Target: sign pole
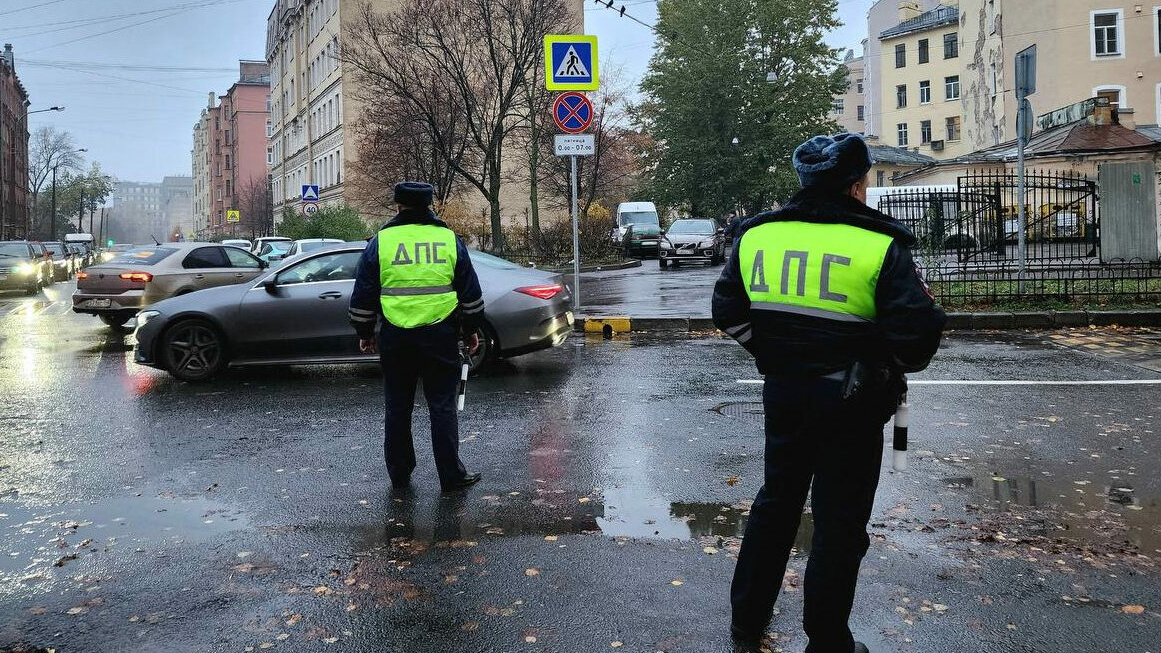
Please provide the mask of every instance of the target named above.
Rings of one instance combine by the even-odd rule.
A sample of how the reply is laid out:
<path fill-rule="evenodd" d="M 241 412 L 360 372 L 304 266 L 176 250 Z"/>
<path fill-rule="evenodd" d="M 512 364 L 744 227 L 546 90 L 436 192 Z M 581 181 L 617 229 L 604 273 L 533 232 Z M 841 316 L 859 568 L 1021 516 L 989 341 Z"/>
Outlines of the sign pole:
<path fill-rule="evenodd" d="M 571 210 L 573 237 L 574 297 L 574 308 L 579 310 L 581 306 L 580 271 L 579 228 L 578 203 L 578 190 L 577 155 L 570 156 L 571 164 Z"/>
<path fill-rule="evenodd" d="M 1020 120 L 1021 124 L 1018 128 L 1018 218 L 1017 222 L 1018 236 L 1018 294 L 1023 295 L 1025 291 L 1026 271 L 1026 224 L 1027 220 L 1026 209 L 1025 154 L 1025 148 L 1026 142 L 1025 131 L 1028 127 L 1022 124 L 1027 120 L 1024 107 L 1027 100 L 1022 96 L 1018 99 Z"/>

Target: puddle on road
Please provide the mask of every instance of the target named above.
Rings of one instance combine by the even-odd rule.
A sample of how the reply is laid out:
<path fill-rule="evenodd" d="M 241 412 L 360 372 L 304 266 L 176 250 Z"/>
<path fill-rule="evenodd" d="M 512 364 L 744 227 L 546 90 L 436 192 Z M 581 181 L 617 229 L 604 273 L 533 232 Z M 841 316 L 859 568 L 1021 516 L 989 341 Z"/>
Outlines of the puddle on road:
<path fill-rule="evenodd" d="M 6 593 L 25 583 L 49 580 L 58 575 L 74 575 L 77 567 L 85 566 L 86 559 L 111 552 L 159 555 L 170 545 L 205 541 L 223 533 L 248 527 L 250 521 L 238 510 L 208 499 L 158 496 L 113 498 L 93 503 L 48 509 L 6 502 L 0 504 L 0 592 Z"/>
<path fill-rule="evenodd" d="M 1040 479 L 976 474 L 943 478 L 941 482 L 945 488 L 968 493 L 989 513 L 1001 514 L 1023 508 L 1037 508 L 1035 515 L 1051 526 L 1037 526 L 1024 517 L 1012 524 L 1041 530 L 1035 534 L 1068 540 L 1087 545 L 1131 545 L 1147 556 L 1161 552 L 1161 526 L 1158 522 L 1158 498 L 1145 493 L 1131 481 L 1116 481 L 1112 484 L 1102 485 L 1084 479 L 1072 480 L 1046 476 Z"/>

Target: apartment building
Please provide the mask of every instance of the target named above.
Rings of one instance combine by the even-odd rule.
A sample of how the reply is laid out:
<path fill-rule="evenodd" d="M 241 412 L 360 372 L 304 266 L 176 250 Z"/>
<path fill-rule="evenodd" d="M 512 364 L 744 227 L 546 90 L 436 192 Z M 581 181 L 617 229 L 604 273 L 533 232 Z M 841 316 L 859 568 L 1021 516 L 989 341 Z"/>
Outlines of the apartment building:
<path fill-rule="evenodd" d="M 884 66 L 892 63 L 892 53 L 885 53 L 881 42 L 878 37 L 882 32 L 900 23 L 899 0 L 877 0 L 870 8 L 867 15 L 867 38 L 864 42 L 865 132 L 869 136 L 891 136 L 885 133 L 882 125 L 881 114 L 884 104 L 884 99 L 881 93 L 881 77 Z M 919 13 L 933 9 L 939 4 L 939 0 L 917 0 Z"/>
<path fill-rule="evenodd" d="M 1122 125 L 1156 125 L 1161 123 L 1161 0 L 1130 2 L 1108 0 L 960 0 L 961 38 L 965 50 L 974 54 L 964 61 L 965 140 L 973 150 L 990 147 L 1016 138 L 1015 55 L 1034 46 L 1037 54 L 1038 91 L 1029 98 L 1036 116 L 1094 97 L 1103 96 L 1110 100 Z"/>
<path fill-rule="evenodd" d="M 850 133 L 864 133 L 866 129 L 866 115 L 865 99 L 866 95 L 865 76 L 865 61 L 863 57 L 855 57 L 853 51 L 848 51 L 843 64 L 847 71 L 848 87 L 846 93 L 834 98 L 832 108 L 832 118 L 839 124 L 843 131 Z"/>
<path fill-rule="evenodd" d="M 139 243 L 152 243 L 154 238 L 164 243 L 189 237 L 189 230 L 192 226 L 191 214 L 194 179 L 188 176 L 167 176 L 160 182 L 116 181 L 111 199 L 111 205 L 105 215 L 107 236 L 118 242 Z"/>
<path fill-rule="evenodd" d="M 899 23 L 877 35 L 885 58 L 881 71 L 880 92 L 883 102 L 880 112 L 882 142 L 938 159 L 952 158 L 971 151 L 970 145 L 963 137 L 963 116 L 965 101 L 963 86 L 963 63 L 961 55 L 959 8 L 953 5 L 941 5 L 922 13 L 916 1 L 905 0 L 899 3 Z"/>
<path fill-rule="evenodd" d="M 219 97 L 212 93 L 193 130 L 193 148 L 191 152 L 193 175 L 191 206 L 195 231 L 201 236 L 230 230 L 226 212 L 240 205 L 239 196 L 256 186 L 263 187 L 270 182 L 270 151 L 268 139 L 271 129 L 271 76 L 269 64 L 264 61 L 239 61 L 239 78 L 226 93 Z"/>
<path fill-rule="evenodd" d="M 271 109 L 267 158 L 270 163 L 275 219 L 288 207 L 296 209 L 301 206 L 301 186 L 318 185 L 322 205 L 344 203 L 344 184 L 350 157 L 355 151 L 353 135 L 343 129 L 352 116 L 352 107 L 344 96 L 342 71 L 338 57 L 342 18 L 358 11 L 358 0 L 277 0 L 268 20 L 266 53 L 271 72 Z M 374 0 L 376 9 L 387 10 L 399 0 Z"/>
<path fill-rule="evenodd" d="M 24 237 L 29 226 L 29 207 L 31 199 L 28 187 L 28 144 L 29 140 L 28 121 L 29 95 L 16 73 L 14 53 L 11 44 L 5 44 L 3 53 L 0 57 L 0 240 Z"/>

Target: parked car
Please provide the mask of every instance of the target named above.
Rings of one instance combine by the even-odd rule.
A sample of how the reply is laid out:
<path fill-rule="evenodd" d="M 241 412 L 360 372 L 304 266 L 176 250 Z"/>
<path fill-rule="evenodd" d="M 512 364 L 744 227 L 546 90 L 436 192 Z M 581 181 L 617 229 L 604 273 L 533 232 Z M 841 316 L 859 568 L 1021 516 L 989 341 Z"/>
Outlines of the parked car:
<path fill-rule="evenodd" d="M 43 242 L 43 245 L 49 253 L 52 261 L 54 272 L 54 281 L 64 281 L 70 279 L 73 269 L 73 257 L 71 252 L 66 248 L 62 242 L 56 241 Z"/>
<path fill-rule="evenodd" d="M 51 285 L 54 271 L 51 262 L 47 261 L 37 248 L 27 241 L 0 241 L 0 290 L 24 290 L 28 295 L 36 294 L 43 286 Z"/>
<path fill-rule="evenodd" d="M 96 251 L 94 238 L 92 234 L 84 233 L 73 233 L 64 235 L 64 242 L 68 245 L 76 249 L 80 256 L 82 263 L 82 268 L 95 262 Z"/>
<path fill-rule="evenodd" d="M 159 302 L 138 314 L 135 359 L 137 363 L 166 370 L 180 380 L 199 381 L 211 378 L 227 366 L 295 364 L 373 363 L 378 356 L 359 353 L 357 335 L 348 322 L 347 311 L 363 243 L 349 243 L 289 259 L 281 269 L 270 271 L 254 282 L 204 291 Z M 570 297 L 561 275 L 528 268 L 474 250 L 470 254 L 481 283 L 486 307 L 480 334 L 481 347 L 473 358 L 474 369 L 493 359 L 513 357 L 562 344 L 573 330 Z"/>
<path fill-rule="evenodd" d="M 661 237 L 659 249 L 659 266 L 664 269 L 671 263 L 675 266 L 683 262 L 703 262 L 713 266 L 719 265 L 725 260 L 725 240 L 724 231 L 713 219 L 679 219 L 671 224 Z"/>
<path fill-rule="evenodd" d="M 288 249 L 279 257 L 271 257 L 271 260 L 281 260 L 288 259 L 299 254 L 314 252 L 334 244 L 340 244 L 346 242 L 339 239 L 317 238 L 311 239 L 304 239 L 293 241 Z"/>
<path fill-rule="evenodd" d="M 268 241 L 263 243 L 258 250 L 253 253 L 261 259 L 268 262 L 272 261 L 281 260 L 293 244 L 293 241 L 286 240 L 284 241 Z"/>
<path fill-rule="evenodd" d="M 612 234 L 612 239 L 621 246 L 626 256 L 635 257 L 657 256 L 660 233 L 659 217 L 655 205 L 650 202 L 626 202 L 618 205 L 615 227 Z"/>
<path fill-rule="evenodd" d="M 223 246 L 231 246 L 241 248 L 248 251 L 252 250 L 252 244 L 249 240 L 241 239 L 228 239 L 220 241 Z"/>
<path fill-rule="evenodd" d="M 131 249 L 106 262 L 93 266 L 78 274 L 77 289 L 73 295 L 73 312 L 99 316 L 108 326 L 118 331 L 127 331 L 124 325 L 141 310 L 167 298 L 217 286 L 243 283 L 254 279 L 269 266 L 243 249 L 212 243 L 186 242 Z"/>
<path fill-rule="evenodd" d="M 250 252 L 259 255 L 266 243 L 285 243 L 287 248 L 293 242 L 291 238 L 280 236 L 264 236 L 255 239 Z"/>

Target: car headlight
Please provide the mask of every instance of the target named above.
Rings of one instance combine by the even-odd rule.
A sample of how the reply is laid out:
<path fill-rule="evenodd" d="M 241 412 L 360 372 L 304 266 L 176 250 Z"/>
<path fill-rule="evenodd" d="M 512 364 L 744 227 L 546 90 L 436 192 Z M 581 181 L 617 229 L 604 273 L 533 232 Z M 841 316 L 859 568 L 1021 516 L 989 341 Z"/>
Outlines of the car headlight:
<path fill-rule="evenodd" d="M 663 239 L 659 241 L 659 246 L 663 249 L 672 249 L 672 244 L 667 240 Z"/>
<path fill-rule="evenodd" d="M 22 263 L 17 265 L 15 270 L 17 274 L 22 275 L 29 275 L 34 274 L 36 270 L 34 266 L 28 263 Z"/>
<path fill-rule="evenodd" d="M 148 321 L 155 317 L 161 315 L 160 311 L 152 310 L 148 310 L 137 313 L 136 320 L 137 328 L 141 328 L 145 326 Z"/>
<path fill-rule="evenodd" d="M 713 247 L 713 241 L 703 241 L 698 243 L 698 249 L 707 249 Z"/>

